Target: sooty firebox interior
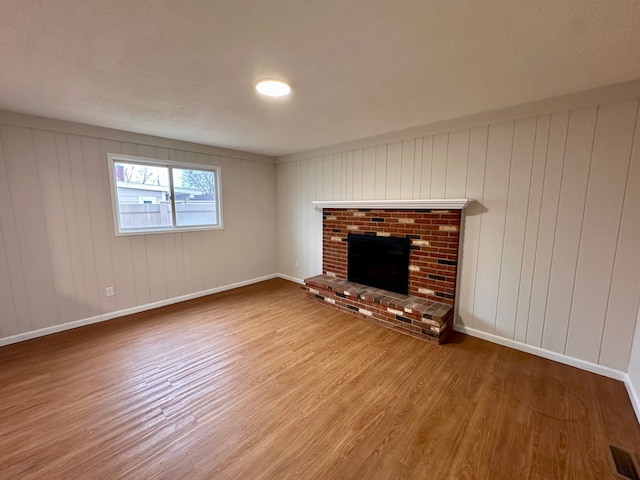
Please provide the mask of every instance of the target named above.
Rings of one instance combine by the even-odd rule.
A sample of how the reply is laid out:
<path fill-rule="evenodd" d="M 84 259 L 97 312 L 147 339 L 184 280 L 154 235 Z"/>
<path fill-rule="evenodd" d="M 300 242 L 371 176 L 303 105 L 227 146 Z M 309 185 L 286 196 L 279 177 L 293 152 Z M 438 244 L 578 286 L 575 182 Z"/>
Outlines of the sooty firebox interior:
<path fill-rule="evenodd" d="M 354 282 L 407 295 L 408 290 L 410 239 L 406 238 L 372 236 L 374 235 L 348 234 L 348 280 Z"/>

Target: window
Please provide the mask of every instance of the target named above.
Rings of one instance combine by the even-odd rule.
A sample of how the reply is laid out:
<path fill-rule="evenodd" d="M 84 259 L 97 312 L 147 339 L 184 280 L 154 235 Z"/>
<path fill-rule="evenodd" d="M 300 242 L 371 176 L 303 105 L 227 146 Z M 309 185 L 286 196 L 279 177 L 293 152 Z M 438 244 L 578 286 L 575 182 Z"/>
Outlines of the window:
<path fill-rule="evenodd" d="M 117 154 L 108 154 L 115 229 L 117 235 L 124 235 L 163 232 L 222 228 L 222 215 L 220 189 L 220 167 L 158 160 Z"/>

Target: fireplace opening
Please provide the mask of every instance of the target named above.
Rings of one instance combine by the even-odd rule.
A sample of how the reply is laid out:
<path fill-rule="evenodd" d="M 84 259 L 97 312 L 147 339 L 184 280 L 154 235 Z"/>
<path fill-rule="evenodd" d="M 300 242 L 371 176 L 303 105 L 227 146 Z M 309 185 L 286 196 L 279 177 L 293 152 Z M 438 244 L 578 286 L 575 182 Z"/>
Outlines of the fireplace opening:
<path fill-rule="evenodd" d="M 408 291 L 410 238 L 384 237 L 349 233 L 348 238 L 348 280 L 354 282 L 406 295 Z"/>

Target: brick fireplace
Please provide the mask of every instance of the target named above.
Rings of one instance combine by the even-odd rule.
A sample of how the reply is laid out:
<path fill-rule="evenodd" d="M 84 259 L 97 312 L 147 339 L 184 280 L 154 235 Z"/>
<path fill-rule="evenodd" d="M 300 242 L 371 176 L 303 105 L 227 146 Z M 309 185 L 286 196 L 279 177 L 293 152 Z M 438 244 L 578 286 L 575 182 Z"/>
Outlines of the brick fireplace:
<path fill-rule="evenodd" d="M 442 343 L 452 328 L 457 276 L 461 218 L 462 208 L 469 203 L 466 199 L 442 201 L 314 202 L 323 207 L 323 259 L 322 274 L 305 280 L 307 295 L 314 300 L 391 329 L 434 343 Z M 407 296 L 347 281 L 347 242 L 349 232 L 382 237 L 410 238 L 409 275 L 409 290 Z"/>

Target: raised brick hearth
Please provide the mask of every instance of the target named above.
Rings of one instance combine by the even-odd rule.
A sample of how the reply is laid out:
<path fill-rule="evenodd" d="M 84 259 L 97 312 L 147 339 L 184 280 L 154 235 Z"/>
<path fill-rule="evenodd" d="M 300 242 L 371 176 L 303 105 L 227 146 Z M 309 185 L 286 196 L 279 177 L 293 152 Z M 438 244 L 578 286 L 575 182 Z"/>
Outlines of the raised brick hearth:
<path fill-rule="evenodd" d="M 442 343 L 451 329 L 453 316 L 453 307 L 439 302 L 413 296 L 408 296 L 347 281 L 324 275 L 319 275 L 305 280 L 309 296 L 313 299 L 321 301 L 378 324 L 422 339 L 434 343 Z"/>
<path fill-rule="evenodd" d="M 442 343 L 451 329 L 456 287 L 461 210 L 407 209 L 323 208 L 323 275 L 304 280 L 309 297 L 381 325 L 431 342 Z M 409 266 L 409 292 L 408 296 L 347 282 L 347 245 L 348 233 L 358 233 L 368 235 L 411 238 Z"/>

